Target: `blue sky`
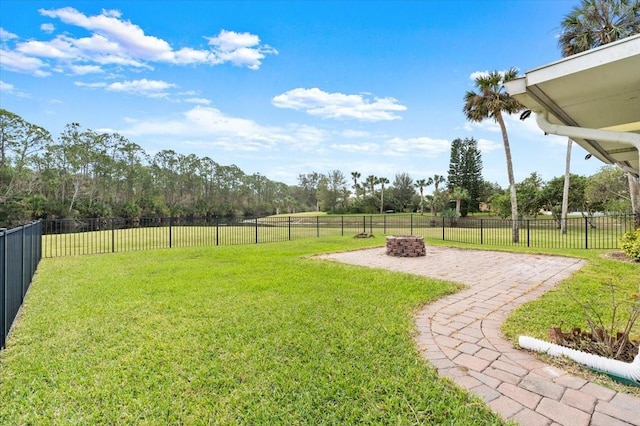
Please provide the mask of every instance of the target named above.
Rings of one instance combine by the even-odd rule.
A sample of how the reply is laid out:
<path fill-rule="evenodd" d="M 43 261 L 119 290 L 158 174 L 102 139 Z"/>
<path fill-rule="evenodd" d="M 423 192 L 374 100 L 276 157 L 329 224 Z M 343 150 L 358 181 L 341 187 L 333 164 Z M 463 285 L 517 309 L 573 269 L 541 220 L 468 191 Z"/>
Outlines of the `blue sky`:
<path fill-rule="evenodd" d="M 484 179 L 508 186 L 503 144 L 495 122 L 468 123 L 462 112 L 464 92 L 473 89 L 473 76 L 479 72 L 517 67 L 522 72 L 562 58 L 556 42 L 561 20 L 579 0 L 443 1 L 264 2 L 170 1 L 31 1 L 1 0 L 0 5 L 0 106 L 48 129 L 56 138 L 67 123 L 76 122 L 94 131 L 119 132 L 152 155 L 163 149 L 210 158 L 222 165 L 235 164 L 248 174 L 259 173 L 273 180 L 296 184 L 298 174 L 341 170 L 348 179 L 352 171 L 393 179 L 397 173 L 408 172 L 414 180 L 447 173 L 452 139 L 474 137 L 482 149 Z M 566 139 L 543 135 L 532 119 L 521 122 L 515 116 L 507 118 L 517 182 L 537 170 L 545 180 L 564 174 Z M 603 165 L 595 159 L 584 161 L 586 152 L 574 144 L 572 172 L 590 176 Z"/>

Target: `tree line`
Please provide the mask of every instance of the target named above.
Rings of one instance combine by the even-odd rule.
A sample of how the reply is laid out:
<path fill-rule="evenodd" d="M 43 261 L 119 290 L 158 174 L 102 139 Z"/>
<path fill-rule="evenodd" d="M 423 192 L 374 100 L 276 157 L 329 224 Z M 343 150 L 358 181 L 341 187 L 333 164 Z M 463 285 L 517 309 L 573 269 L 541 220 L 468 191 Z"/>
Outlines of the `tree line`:
<path fill-rule="evenodd" d="M 415 180 L 406 172 L 396 174 L 393 179 L 351 171 L 349 178 L 340 170 L 299 174 L 297 186 L 274 181 L 258 173 L 248 175 L 235 165 L 221 165 L 210 158 L 179 154 L 172 150 L 163 150 L 151 156 L 135 143 L 116 133 L 99 133 L 83 128 L 77 123 L 69 123 L 55 141 L 46 129 L 28 122 L 3 108 L 0 112 L 0 225 L 8 227 L 35 219 L 127 217 L 250 217 L 305 211 L 320 211 L 337 214 L 348 213 L 428 212 L 432 216 L 464 216 L 484 210 L 508 218 L 511 207 L 509 194 L 497 184 L 485 181 L 482 176 L 482 158 L 475 138 L 452 140 L 448 174 L 432 176 Z M 583 211 L 602 210 L 621 212 L 629 210 L 628 191 L 624 191 L 625 173 L 613 167 L 607 167 L 592 177 L 572 176 L 570 209 Z M 561 176 L 545 183 L 536 172 L 516 185 L 520 210 L 519 217 L 533 216 L 543 209 L 557 213 L 562 200 Z"/>
<path fill-rule="evenodd" d="M 284 209 L 291 211 L 302 207 L 289 195 L 295 192 L 286 184 L 270 180 L 259 173 L 248 175 L 235 165 L 221 165 L 210 158 L 179 154 L 172 150 L 162 150 L 151 157 L 139 145 L 116 133 L 99 133 L 83 128 L 77 123 L 69 123 L 55 141 L 46 129 L 28 122 L 12 112 L 2 109 L 0 113 L 0 223 L 6 226 L 37 218 L 64 218 L 121 216 L 128 217 L 261 215 Z"/>

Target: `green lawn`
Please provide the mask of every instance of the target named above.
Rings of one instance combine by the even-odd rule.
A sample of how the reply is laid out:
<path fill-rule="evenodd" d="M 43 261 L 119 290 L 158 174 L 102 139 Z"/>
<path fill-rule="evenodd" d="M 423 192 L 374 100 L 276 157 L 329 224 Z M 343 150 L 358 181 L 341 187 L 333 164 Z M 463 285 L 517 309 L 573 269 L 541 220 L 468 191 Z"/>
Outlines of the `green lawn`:
<path fill-rule="evenodd" d="M 434 369 L 421 359 L 413 340 L 413 314 L 422 305 L 459 289 L 454 284 L 412 276 L 312 259 L 311 254 L 383 244 L 383 240 L 331 237 L 270 244 L 218 247 L 179 248 L 42 260 L 21 314 L 0 358 L 0 425 L 27 424 L 361 424 L 500 424 L 501 420 L 487 410 L 483 403 L 438 377 Z"/>
<path fill-rule="evenodd" d="M 588 328 L 585 313 L 585 306 L 593 317 L 600 316 L 604 325 L 612 325 L 614 316 L 613 306 L 619 306 L 615 315 L 617 326 L 614 331 L 622 331 L 629 317 L 629 310 L 633 304 L 638 305 L 637 295 L 640 291 L 640 263 L 630 263 L 604 258 L 601 251 L 567 251 L 557 253 L 581 257 L 587 260 L 587 264 L 569 279 L 564 281 L 555 289 L 548 292 L 540 298 L 524 305 L 511 314 L 503 326 L 503 330 L 507 336 L 516 340 L 519 333 L 547 340 L 549 328 L 553 326 L 562 327 L 564 331 L 569 331 L 571 327 Z M 640 322 L 637 322 L 631 334 L 631 339 L 640 341 Z M 610 283 L 616 290 L 612 295 Z"/>

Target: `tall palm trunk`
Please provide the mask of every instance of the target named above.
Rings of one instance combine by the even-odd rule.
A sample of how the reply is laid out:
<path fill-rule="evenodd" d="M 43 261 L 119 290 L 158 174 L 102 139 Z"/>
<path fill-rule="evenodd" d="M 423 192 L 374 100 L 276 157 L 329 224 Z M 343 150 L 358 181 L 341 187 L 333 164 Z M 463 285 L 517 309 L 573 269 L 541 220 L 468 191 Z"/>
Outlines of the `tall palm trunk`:
<path fill-rule="evenodd" d="M 635 216 L 635 226 L 640 228 L 640 208 L 639 199 L 640 193 L 640 177 L 637 181 L 631 173 L 627 173 L 630 195 L 632 207 L 632 211 Z"/>
<path fill-rule="evenodd" d="M 566 235 L 567 231 L 567 226 L 568 204 L 570 181 L 570 165 L 572 145 L 572 139 L 568 138 L 567 145 L 564 182 L 563 191 L 562 207 L 561 214 L 561 233 Z"/>
<path fill-rule="evenodd" d="M 517 198 L 513 168 L 509 142 L 505 124 L 500 110 L 496 110 L 494 113 L 495 118 L 499 125 L 501 130 L 505 151 L 509 184 L 510 188 L 510 195 L 512 219 L 512 243 L 519 243 L 518 210 L 517 203 Z"/>

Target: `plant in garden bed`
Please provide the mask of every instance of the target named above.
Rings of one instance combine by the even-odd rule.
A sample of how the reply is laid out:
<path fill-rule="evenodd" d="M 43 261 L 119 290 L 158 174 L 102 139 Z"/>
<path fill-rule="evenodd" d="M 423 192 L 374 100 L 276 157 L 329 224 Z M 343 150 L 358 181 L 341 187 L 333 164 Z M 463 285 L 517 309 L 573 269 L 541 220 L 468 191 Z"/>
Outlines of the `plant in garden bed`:
<path fill-rule="evenodd" d="M 554 343 L 597 355 L 626 362 L 632 362 L 638 352 L 638 340 L 632 338 L 632 331 L 640 316 L 640 299 L 637 292 L 631 293 L 627 299 L 620 300 L 616 295 L 616 287 L 612 280 L 607 283 L 609 294 L 609 300 L 604 303 L 611 305 L 604 308 L 601 303 L 592 300 L 585 302 L 577 298 L 571 291 L 567 290 L 569 297 L 581 307 L 590 331 L 584 331 L 579 328 L 573 328 L 570 332 L 564 334 L 560 328 L 555 327 L 550 330 L 550 340 Z"/>
<path fill-rule="evenodd" d="M 640 228 L 638 228 L 634 231 L 629 231 L 623 235 L 620 241 L 620 247 L 628 257 L 636 261 L 636 262 L 640 262 Z"/>

